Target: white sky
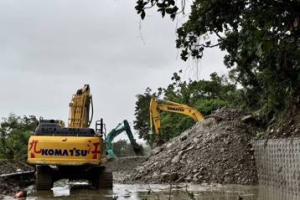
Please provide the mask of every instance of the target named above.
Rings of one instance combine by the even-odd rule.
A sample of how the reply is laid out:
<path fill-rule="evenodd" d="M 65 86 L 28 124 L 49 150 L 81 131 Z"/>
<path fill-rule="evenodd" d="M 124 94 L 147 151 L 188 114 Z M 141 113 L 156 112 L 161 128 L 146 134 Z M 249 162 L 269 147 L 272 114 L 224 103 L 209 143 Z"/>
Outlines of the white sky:
<path fill-rule="evenodd" d="M 140 30 L 140 19 L 134 8 L 136 1 L 120 0 L 50 0 L 46 1 L 36 0 L 0 0 L 0 82 L 1 86 L 0 105 L 0 117 L 6 117 L 11 113 L 19 115 L 35 115 L 39 117 L 61 119 L 67 122 L 69 111 L 68 105 L 73 94 L 86 83 L 90 84 L 94 102 L 95 118 L 103 117 L 109 131 L 125 118 L 133 125 L 136 95 L 145 91 L 147 86 L 153 89 L 168 85 L 173 72 L 183 69 L 183 75 L 185 79 L 192 78 L 207 79 L 212 72 L 226 73 L 226 69 L 223 63 L 223 53 L 216 49 L 205 52 L 204 59 L 195 64 L 194 61 L 184 62 L 180 60 L 179 51 L 175 48 L 176 30 L 176 21 L 172 22 L 169 18 L 163 19 L 154 10 L 146 16 L 146 20 L 142 21 Z"/>

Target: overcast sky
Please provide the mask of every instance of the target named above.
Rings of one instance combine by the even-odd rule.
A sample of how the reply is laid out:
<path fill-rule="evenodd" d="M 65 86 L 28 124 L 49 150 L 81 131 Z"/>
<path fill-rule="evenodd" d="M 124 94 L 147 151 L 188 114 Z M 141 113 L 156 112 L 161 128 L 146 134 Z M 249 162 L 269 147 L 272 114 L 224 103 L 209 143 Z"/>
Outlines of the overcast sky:
<path fill-rule="evenodd" d="M 215 49 L 205 53 L 205 58 L 197 63 L 193 61 L 184 62 L 179 59 L 179 51 L 175 48 L 176 30 L 177 22 L 161 18 L 160 14 L 152 11 L 142 23 L 134 8 L 136 0 L 50 0 L 46 1 L 36 0 L 0 0 L 0 82 L 1 86 L 0 107 L 1 117 L 6 117 L 11 113 L 19 115 L 35 115 L 39 117 L 61 119 L 67 121 L 69 112 L 68 105 L 73 94 L 86 83 L 90 84 L 94 102 L 95 118 L 103 117 L 109 130 L 113 128 L 124 119 L 128 119 L 131 125 L 134 119 L 134 114 L 136 95 L 145 91 L 146 87 L 157 88 L 169 84 L 173 72 L 183 69 L 183 78 L 202 79 L 208 79 L 210 73 L 216 71 L 220 73 L 226 73 L 222 58 L 223 53 Z"/>

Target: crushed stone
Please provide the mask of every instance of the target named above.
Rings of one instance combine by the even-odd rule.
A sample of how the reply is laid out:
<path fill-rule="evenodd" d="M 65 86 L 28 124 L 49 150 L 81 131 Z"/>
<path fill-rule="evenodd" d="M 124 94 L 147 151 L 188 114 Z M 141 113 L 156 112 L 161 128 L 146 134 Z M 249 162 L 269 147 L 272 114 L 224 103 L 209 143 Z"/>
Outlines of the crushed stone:
<path fill-rule="evenodd" d="M 160 183 L 167 182 L 189 182 L 198 184 L 207 183 L 232 184 L 253 185 L 258 184 L 257 172 L 255 164 L 254 151 L 252 147 L 252 140 L 256 132 L 256 128 L 251 122 L 252 120 L 249 114 L 227 108 L 222 108 L 213 113 L 210 118 L 196 124 L 192 127 L 163 145 L 155 148 L 145 162 L 142 163 L 133 170 L 127 176 L 123 181 L 127 182 Z"/>

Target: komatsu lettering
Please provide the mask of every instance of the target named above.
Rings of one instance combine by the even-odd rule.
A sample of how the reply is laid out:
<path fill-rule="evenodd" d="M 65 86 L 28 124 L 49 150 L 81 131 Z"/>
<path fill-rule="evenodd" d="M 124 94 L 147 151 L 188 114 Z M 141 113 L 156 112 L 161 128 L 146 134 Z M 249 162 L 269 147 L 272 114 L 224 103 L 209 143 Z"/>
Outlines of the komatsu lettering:
<path fill-rule="evenodd" d="M 62 149 L 42 148 L 38 148 L 38 140 L 33 140 L 28 144 L 30 144 L 29 151 L 33 151 L 31 153 L 31 158 L 35 158 L 35 154 L 40 154 L 46 156 L 61 156 L 65 157 L 70 156 L 81 157 L 85 157 L 89 155 L 87 154 L 91 154 L 92 155 L 92 159 L 98 159 L 98 155 L 101 153 L 99 149 L 100 149 L 100 143 L 98 142 L 94 142 L 88 141 L 87 148 L 88 149 L 79 149 L 75 148 L 69 149 Z"/>
<path fill-rule="evenodd" d="M 72 149 L 67 150 L 69 149 L 41 149 L 41 155 L 50 156 L 77 156 L 75 157 L 83 156 L 87 156 L 88 152 L 88 150 L 82 150 L 74 148 Z"/>
<path fill-rule="evenodd" d="M 180 108 L 172 107 L 167 107 L 168 111 L 169 110 L 177 111 L 184 112 L 184 109 L 179 107 Z"/>

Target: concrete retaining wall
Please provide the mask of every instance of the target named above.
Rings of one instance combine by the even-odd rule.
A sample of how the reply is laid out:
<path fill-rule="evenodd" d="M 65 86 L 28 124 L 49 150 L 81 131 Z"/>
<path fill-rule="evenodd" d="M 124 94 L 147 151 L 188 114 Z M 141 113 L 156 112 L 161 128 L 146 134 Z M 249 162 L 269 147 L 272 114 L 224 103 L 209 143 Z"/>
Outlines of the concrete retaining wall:
<path fill-rule="evenodd" d="M 265 140 L 255 141 L 254 144 L 255 155 L 257 168 L 258 170 L 259 184 L 265 186 L 271 187 L 287 193 L 293 195 L 300 197 L 300 139 L 274 139 L 270 140 Z"/>

